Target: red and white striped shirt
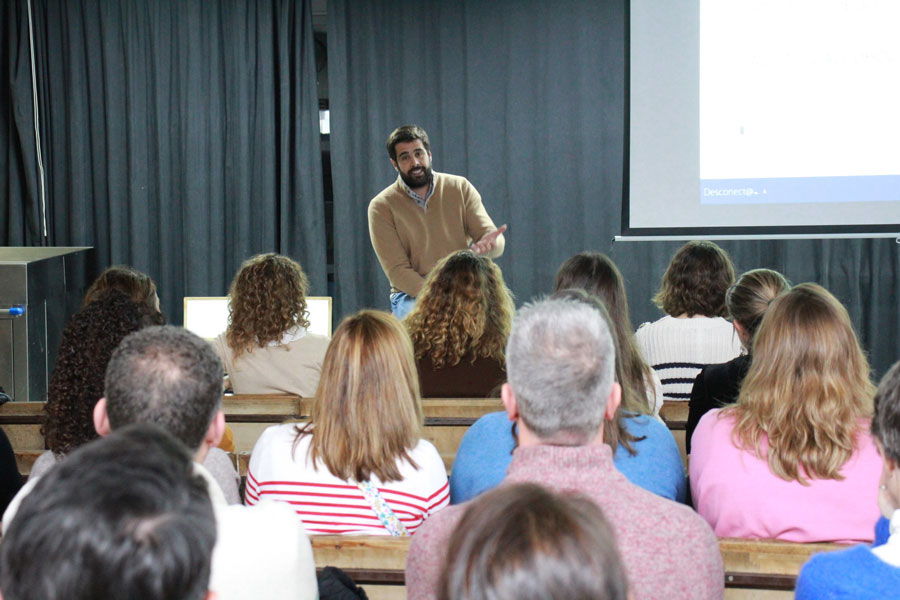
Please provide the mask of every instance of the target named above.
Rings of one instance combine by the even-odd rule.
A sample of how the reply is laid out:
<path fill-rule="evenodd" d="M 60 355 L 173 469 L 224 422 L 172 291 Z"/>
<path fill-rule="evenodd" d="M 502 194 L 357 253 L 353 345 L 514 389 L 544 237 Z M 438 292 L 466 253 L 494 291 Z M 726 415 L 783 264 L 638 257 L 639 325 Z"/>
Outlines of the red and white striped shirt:
<path fill-rule="evenodd" d="M 291 453 L 295 432 L 294 424 L 284 424 L 266 428 L 255 446 L 250 459 L 245 494 L 245 504 L 253 505 L 264 499 L 272 499 L 290 504 L 302 519 L 308 534 L 346 534 L 389 535 L 387 531 L 355 483 L 336 478 L 320 460 L 315 468 L 307 455 L 311 436 L 301 438 L 295 452 Z M 435 447 L 429 441 L 421 440 L 409 454 L 419 468 L 415 469 L 408 461 L 397 461 L 404 479 L 384 484 L 373 474 L 371 481 L 411 535 L 427 517 L 449 504 L 449 488 L 445 466 Z"/>

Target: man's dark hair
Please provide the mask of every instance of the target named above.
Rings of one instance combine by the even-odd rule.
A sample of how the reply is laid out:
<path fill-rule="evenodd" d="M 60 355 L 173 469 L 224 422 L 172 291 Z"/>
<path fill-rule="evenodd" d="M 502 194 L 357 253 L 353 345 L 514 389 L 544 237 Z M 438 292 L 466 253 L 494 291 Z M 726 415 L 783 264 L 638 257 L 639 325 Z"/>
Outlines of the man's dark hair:
<path fill-rule="evenodd" d="M 198 600 L 205 597 L 209 584 L 211 557 L 216 538 L 216 524 L 204 479 L 194 474 L 191 456 L 181 443 L 160 428 L 152 425 L 129 426 L 74 450 L 65 461 L 47 473 L 22 502 L 0 546 L 0 589 L 5 600 L 59 599 L 86 600 L 101 598 L 108 600 Z"/>
<path fill-rule="evenodd" d="M 421 140 L 425 150 L 430 152 L 430 142 L 427 134 L 422 128 L 417 125 L 403 125 L 394 130 L 387 139 L 386 145 L 390 158 L 395 161 L 397 160 L 396 146 L 398 143 L 411 142 L 417 140 Z"/>
<path fill-rule="evenodd" d="M 890 459 L 896 463 L 900 463 L 900 362 L 896 362 L 882 378 L 874 398 L 874 415 L 871 425 L 872 434 L 882 445 L 884 456 Z"/>
<path fill-rule="evenodd" d="M 171 326 L 158 326 L 144 329 L 126 337 L 112 355 L 106 372 L 105 387 L 106 406 L 111 428 L 115 429 L 132 423 L 154 423 L 161 426 L 191 449 L 198 449 L 221 402 L 223 390 L 223 367 L 209 343 L 183 328 Z"/>

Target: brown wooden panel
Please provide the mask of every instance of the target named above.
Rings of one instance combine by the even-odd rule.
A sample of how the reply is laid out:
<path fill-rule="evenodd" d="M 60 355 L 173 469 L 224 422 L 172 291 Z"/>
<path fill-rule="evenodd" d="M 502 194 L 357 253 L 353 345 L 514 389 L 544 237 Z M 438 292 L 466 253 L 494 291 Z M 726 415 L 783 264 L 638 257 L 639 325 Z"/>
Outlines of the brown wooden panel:
<path fill-rule="evenodd" d="M 660 410 L 660 416 L 671 430 L 685 430 L 688 417 L 689 407 L 687 401 L 676 401 L 666 400 Z"/>
<path fill-rule="evenodd" d="M 346 569 L 383 570 L 404 570 L 410 542 L 410 537 L 315 535 L 310 537 L 317 568 L 331 565 Z"/>
<path fill-rule="evenodd" d="M 718 541 L 726 572 L 739 573 L 786 575 L 796 576 L 801 568 L 813 553 L 833 551 L 847 547 L 845 545 L 826 543 L 804 544 L 771 540 L 748 540 L 736 538 L 723 538 Z"/>

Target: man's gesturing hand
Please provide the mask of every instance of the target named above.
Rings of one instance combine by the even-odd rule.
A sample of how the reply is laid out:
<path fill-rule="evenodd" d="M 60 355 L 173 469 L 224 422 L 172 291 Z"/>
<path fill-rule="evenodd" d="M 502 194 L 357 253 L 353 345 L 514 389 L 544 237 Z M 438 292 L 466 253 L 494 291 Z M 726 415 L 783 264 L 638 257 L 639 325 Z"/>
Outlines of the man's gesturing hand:
<path fill-rule="evenodd" d="M 480 240 L 472 243 L 471 250 L 478 254 L 483 255 L 489 253 L 495 247 L 496 239 L 507 230 L 507 225 L 505 224 L 497 229 L 484 235 Z"/>

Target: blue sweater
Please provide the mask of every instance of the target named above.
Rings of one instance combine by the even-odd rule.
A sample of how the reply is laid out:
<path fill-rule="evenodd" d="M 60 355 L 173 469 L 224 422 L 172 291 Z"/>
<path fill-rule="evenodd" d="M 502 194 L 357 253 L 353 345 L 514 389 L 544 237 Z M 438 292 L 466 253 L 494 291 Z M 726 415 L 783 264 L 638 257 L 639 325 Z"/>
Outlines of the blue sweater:
<path fill-rule="evenodd" d="M 860 545 L 848 549 L 815 555 L 804 566 L 799 576 L 795 592 L 795 600 L 850 599 L 879 599 L 896 598 L 900 593 L 900 568 L 894 567 L 876 557 L 868 546 Z"/>
<path fill-rule="evenodd" d="M 496 486 L 505 478 L 515 443 L 512 434 L 512 423 L 508 419 L 506 413 L 501 411 L 483 416 L 470 427 L 463 438 L 453 464 L 450 479 L 451 504 L 456 504 L 464 502 Z M 632 483 L 666 498 L 681 502 L 685 501 L 687 485 L 683 466 L 676 442 L 667 427 L 656 419 L 646 416 L 637 416 L 624 419 L 626 429 L 634 436 L 647 438 L 632 445 L 638 454 L 632 456 L 620 444 L 614 456 L 615 465 Z"/>

